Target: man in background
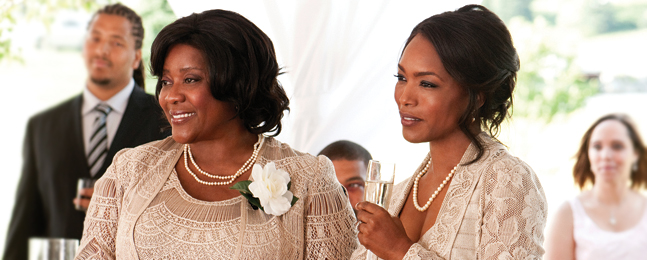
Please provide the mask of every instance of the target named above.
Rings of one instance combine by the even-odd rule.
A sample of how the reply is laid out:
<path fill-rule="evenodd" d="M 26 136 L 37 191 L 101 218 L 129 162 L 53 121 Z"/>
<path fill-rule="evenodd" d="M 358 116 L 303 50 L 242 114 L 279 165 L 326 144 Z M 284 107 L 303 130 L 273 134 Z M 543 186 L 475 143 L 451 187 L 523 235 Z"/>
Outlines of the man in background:
<path fill-rule="evenodd" d="M 334 166 L 338 181 L 345 187 L 351 204 L 355 211 L 355 206 L 358 202 L 362 201 L 364 190 L 365 181 L 368 162 L 372 159 L 371 155 L 365 148 L 358 144 L 347 140 L 341 140 L 332 143 L 325 147 L 319 154 L 326 156 L 331 160 Z"/>
<path fill-rule="evenodd" d="M 92 188 L 82 190 L 83 199 L 76 199 L 78 178 L 99 179 L 111 163 L 113 157 L 117 151 L 163 138 L 170 133 L 160 130 L 167 124 L 154 97 L 144 92 L 144 74 L 141 51 L 144 33 L 141 17 L 128 7 L 118 3 L 106 6 L 95 13 L 89 23 L 83 49 L 83 56 L 88 74 L 85 87 L 82 93 L 54 107 L 33 116 L 28 123 L 24 141 L 22 174 L 17 191 L 14 209 L 7 237 L 3 259 L 27 259 L 29 237 L 44 237 L 81 239 L 85 212 L 93 192 Z"/>

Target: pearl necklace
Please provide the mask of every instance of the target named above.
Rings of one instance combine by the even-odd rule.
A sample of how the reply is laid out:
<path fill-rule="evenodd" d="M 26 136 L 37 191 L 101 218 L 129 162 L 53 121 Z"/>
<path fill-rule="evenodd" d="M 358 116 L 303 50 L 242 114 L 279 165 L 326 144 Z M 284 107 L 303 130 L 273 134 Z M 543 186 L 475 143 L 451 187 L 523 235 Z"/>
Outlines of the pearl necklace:
<path fill-rule="evenodd" d="M 254 145 L 254 149 L 252 155 L 234 175 L 229 176 L 225 176 L 213 175 L 208 173 L 200 168 L 195 161 L 190 148 L 189 144 L 184 144 L 184 162 L 186 170 L 194 177 L 196 181 L 202 184 L 207 185 L 226 185 L 230 184 L 237 178 L 247 171 L 253 164 L 256 160 L 265 138 L 263 135 L 259 135 L 258 140 Z M 215 182 L 209 182 L 199 179 L 197 175 L 189 168 L 188 162 L 188 158 L 190 159 L 193 165 L 199 172 L 208 177 L 223 180 L 227 181 Z"/>
<path fill-rule="evenodd" d="M 418 173 L 414 181 L 413 190 L 413 200 L 415 208 L 419 211 L 422 212 L 426 211 L 437 196 L 454 174 L 458 166 L 457 165 L 453 168 L 434 193 L 423 207 L 419 206 L 417 193 L 418 191 L 419 181 L 422 176 L 426 173 L 432 163 L 432 160 L 430 156 L 429 161 L 425 167 Z"/>

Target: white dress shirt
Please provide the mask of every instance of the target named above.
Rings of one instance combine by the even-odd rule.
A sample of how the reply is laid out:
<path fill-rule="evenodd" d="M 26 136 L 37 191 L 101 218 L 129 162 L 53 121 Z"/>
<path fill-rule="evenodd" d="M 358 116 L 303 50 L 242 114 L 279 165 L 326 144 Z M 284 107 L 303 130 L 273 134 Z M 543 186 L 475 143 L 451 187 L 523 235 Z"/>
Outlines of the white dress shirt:
<path fill-rule="evenodd" d="M 90 139 L 93 128 L 93 122 L 95 119 L 101 112 L 95 111 L 94 108 L 100 103 L 106 103 L 113 109 L 107 116 L 106 121 L 108 148 L 109 148 L 116 133 L 128 103 L 129 98 L 133 90 L 135 84 L 134 79 L 131 79 L 127 86 L 108 100 L 106 101 L 102 101 L 89 91 L 86 85 L 83 91 L 83 99 L 81 111 L 84 143 L 85 147 L 85 154 L 87 155 L 91 147 L 89 147 Z"/>

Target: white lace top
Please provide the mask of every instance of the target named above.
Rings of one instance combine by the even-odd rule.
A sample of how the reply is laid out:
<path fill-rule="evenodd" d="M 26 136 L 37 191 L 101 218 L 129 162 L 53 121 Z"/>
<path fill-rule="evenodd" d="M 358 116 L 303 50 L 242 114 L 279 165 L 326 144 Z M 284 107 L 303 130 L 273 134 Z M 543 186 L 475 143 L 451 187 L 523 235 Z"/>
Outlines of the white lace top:
<path fill-rule="evenodd" d="M 184 191 L 173 169 L 182 151 L 182 147 L 170 138 L 119 152 L 107 172 L 97 183 L 84 225 L 84 231 L 77 259 L 347 259 L 358 244 L 353 227 L 355 221 L 354 214 L 341 185 L 337 182 L 331 161 L 324 157 L 316 157 L 298 152 L 272 138 L 267 138 L 256 162 L 262 165 L 274 160 L 276 167 L 286 170 L 291 176 L 292 182 L 291 191 L 300 199 L 286 214 L 276 217 L 253 209 L 244 197 L 240 196 L 223 201 L 207 202 L 194 199 Z"/>
<path fill-rule="evenodd" d="M 485 143 L 483 158 L 469 165 L 462 165 L 474 159 L 478 151 L 473 144 L 469 146 L 462 158 L 448 189 L 435 223 L 418 241 L 411 246 L 404 259 L 541 259 L 544 252 L 543 245 L 543 235 L 547 214 L 547 205 L 543 189 L 533 170 L 524 162 L 508 153 L 504 146 L 494 141 L 485 133 L 478 135 Z M 412 188 L 413 178 L 410 178 L 395 186 L 388 211 L 393 216 L 399 215 Z M 361 245 L 353 254 L 351 259 L 364 259 L 367 250 Z M 424 162 L 415 172 L 419 172 L 425 165 Z"/>

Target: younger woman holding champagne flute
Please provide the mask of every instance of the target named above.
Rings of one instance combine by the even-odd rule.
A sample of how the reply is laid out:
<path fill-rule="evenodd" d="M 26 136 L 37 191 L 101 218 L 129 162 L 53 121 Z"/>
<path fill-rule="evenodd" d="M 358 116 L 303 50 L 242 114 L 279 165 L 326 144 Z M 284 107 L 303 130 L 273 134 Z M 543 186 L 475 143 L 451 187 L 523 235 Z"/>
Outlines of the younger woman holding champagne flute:
<path fill-rule="evenodd" d="M 540 258 L 544 251 L 542 247 L 547 205 L 542 187 L 533 170 L 523 161 L 511 155 L 495 137 L 503 120 L 509 115 L 519 62 L 510 34 L 502 21 L 485 7 L 478 5 L 468 5 L 457 10 L 432 16 L 416 26 L 407 41 L 398 65 L 395 98 L 401 117 L 404 139 L 414 143 L 429 142 L 430 152 L 412 177 L 395 186 L 388 211 L 370 202 L 358 202 L 358 237 L 362 246 L 354 252 L 352 259 L 363 259 L 367 249 L 382 259 L 513 259 Z"/>

